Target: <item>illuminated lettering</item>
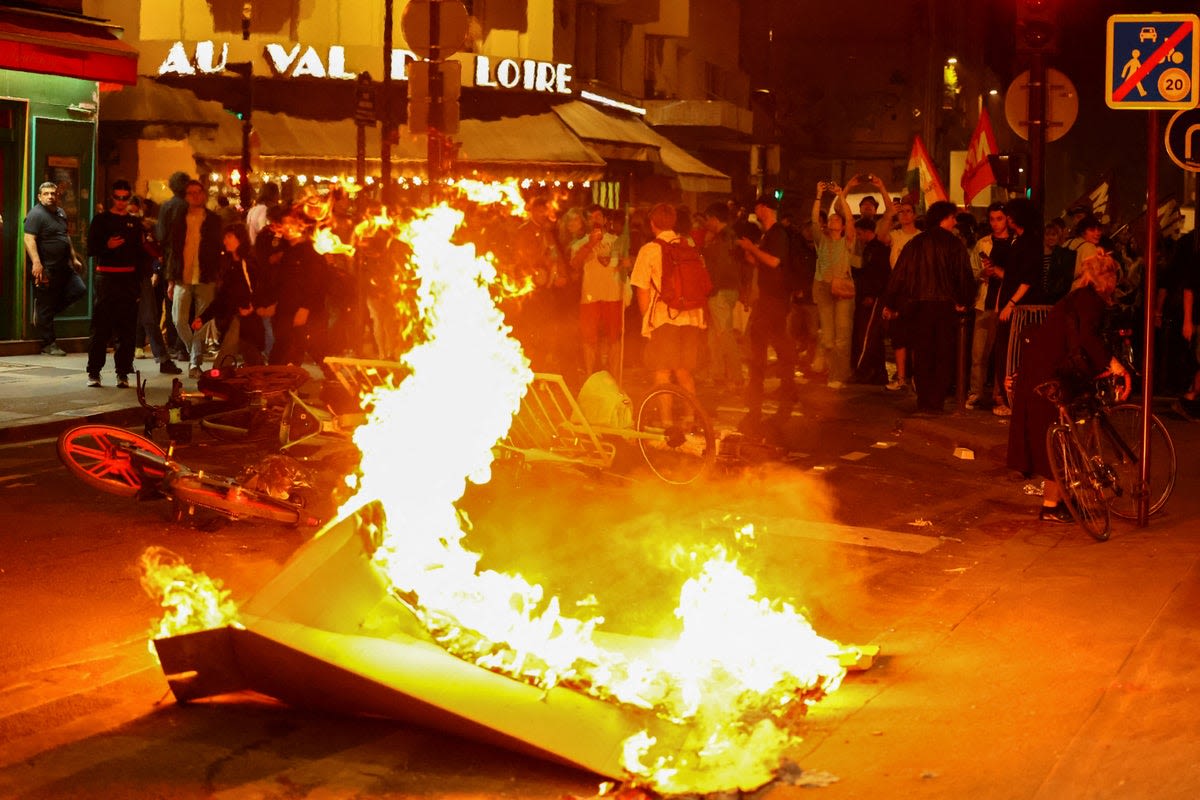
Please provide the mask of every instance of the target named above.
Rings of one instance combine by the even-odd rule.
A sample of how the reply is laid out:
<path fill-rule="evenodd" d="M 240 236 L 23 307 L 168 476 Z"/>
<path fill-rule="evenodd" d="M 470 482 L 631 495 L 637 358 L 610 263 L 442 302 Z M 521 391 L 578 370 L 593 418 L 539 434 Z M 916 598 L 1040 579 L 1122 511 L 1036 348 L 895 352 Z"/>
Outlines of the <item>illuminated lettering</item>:
<path fill-rule="evenodd" d="M 194 75 L 196 71 L 188 57 L 182 42 L 175 42 L 171 47 L 166 57 L 158 69 L 158 74 Z"/>
<path fill-rule="evenodd" d="M 228 57 L 228 43 L 223 43 L 221 49 L 221 58 L 219 64 L 214 62 L 214 43 L 210 41 L 201 41 L 196 43 L 195 64 L 199 71 L 209 74 L 224 72 Z"/>
<path fill-rule="evenodd" d="M 300 58 L 292 74 L 294 77 L 310 76 L 320 78 L 326 77 L 326 71 L 323 63 L 313 47 L 309 46 L 304 53 Z"/>
<path fill-rule="evenodd" d="M 265 48 L 273 69 L 276 74 L 281 76 L 287 74 L 300 51 L 301 44 L 294 45 L 290 51 L 284 49 L 282 45 L 275 43 L 269 43 Z"/>
<path fill-rule="evenodd" d="M 328 56 L 328 74 L 330 78 L 341 79 L 352 79 L 356 77 L 356 73 L 350 73 L 345 70 L 345 51 L 343 46 L 334 45 L 329 47 Z"/>
<path fill-rule="evenodd" d="M 409 50 L 397 49 L 393 49 L 390 62 L 392 79 L 405 81 L 408 80 L 407 65 L 413 61 L 419 60 L 418 56 L 413 52 Z"/>
<path fill-rule="evenodd" d="M 495 61 L 485 55 L 475 55 L 474 87 L 518 89 L 541 93 L 572 94 L 572 65 L 526 59 L 502 58 Z M 296 43 L 289 46 L 274 42 L 264 45 L 264 55 L 270 70 L 278 77 L 302 77 L 344 80 L 356 78 L 358 73 L 347 69 L 345 48 L 340 45 L 329 45 L 325 58 L 315 47 Z M 192 75 L 221 73 L 227 68 L 229 45 L 221 42 L 219 54 L 215 41 L 198 41 L 190 57 L 183 42 L 173 43 L 158 70 L 158 74 Z M 392 49 L 390 61 L 391 80 L 408 81 L 408 64 L 421 59 L 412 50 Z"/>
<path fill-rule="evenodd" d="M 509 58 L 501 59 L 494 64 L 488 56 L 478 55 L 475 60 L 475 87 L 501 88 L 523 88 L 528 91 L 547 92 L 571 94 L 571 68 L 570 64 L 557 64 L 526 59 L 520 61 Z"/>

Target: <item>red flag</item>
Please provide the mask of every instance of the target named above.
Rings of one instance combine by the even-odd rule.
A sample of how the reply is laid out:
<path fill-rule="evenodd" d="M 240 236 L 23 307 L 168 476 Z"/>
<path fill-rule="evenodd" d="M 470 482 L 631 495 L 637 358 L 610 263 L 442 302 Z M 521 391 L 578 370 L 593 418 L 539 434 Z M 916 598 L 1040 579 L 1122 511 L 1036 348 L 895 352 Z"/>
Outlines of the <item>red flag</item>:
<path fill-rule="evenodd" d="M 920 201 L 923 201 L 923 208 L 927 208 L 937 201 L 947 200 L 948 196 L 932 161 L 919 135 L 916 135 L 908 164 L 906 185 L 910 193 L 915 192 Z"/>
<path fill-rule="evenodd" d="M 969 143 L 964 170 L 961 180 L 965 205 L 970 205 L 972 200 L 982 191 L 997 182 L 987 156 L 997 154 L 998 150 L 995 134 L 986 110 L 982 108 L 978 124 Z"/>

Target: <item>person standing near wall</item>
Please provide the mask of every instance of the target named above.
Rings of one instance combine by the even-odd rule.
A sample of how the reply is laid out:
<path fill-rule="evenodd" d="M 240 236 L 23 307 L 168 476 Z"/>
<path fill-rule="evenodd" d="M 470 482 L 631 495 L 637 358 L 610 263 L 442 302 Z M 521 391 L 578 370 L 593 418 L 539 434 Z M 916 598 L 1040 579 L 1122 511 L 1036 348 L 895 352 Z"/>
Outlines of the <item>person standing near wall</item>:
<path fill-rule="evenodd" d="M 58 345 L 54 323 L 60 313 L 87 294 L 87 289 L 80 275 L 83 265 L 68 234 L 67 218 L 64 210 L 58 206 L 58 186 L 52 182 L 44 182 L 38 188 L 38 202 L 24 219 L 23 234 L 26 255 L 30 262 L 34 297 L 34 327 L 42 343 L 41 352 L 46 355 L 65 356 L 66 352 Z"/>

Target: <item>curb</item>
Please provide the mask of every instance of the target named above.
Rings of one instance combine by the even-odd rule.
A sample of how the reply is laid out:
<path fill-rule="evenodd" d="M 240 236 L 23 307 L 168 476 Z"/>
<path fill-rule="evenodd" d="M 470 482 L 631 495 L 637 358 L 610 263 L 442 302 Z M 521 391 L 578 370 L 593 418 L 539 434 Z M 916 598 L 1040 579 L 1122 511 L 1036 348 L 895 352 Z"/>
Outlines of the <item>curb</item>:
<path fill-rule="evenodd" d="M 0 445 L 18 443 L 50 438 L 56 438 L 64 431 L 83 424 L 107 424 L 122 427 L 136 426 L 144 421 L 146 411 L 139 407 L 112 410 L 85 416 L 75 417 L 0 428 Z"/>

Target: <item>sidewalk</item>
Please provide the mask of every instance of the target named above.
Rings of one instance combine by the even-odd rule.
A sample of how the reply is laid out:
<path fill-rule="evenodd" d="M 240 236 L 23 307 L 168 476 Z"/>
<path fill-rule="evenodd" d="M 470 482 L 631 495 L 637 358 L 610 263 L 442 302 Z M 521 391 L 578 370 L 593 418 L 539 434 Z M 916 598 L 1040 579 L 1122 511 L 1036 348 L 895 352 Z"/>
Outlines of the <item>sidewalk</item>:
<path fill-rule="evenodd" d="M 116 388 L 116 377 L 110 352 L 102 378 L 102 388 L 88 388 L 86 370 L 87 355 L 83 353 L 70 353 L 66 356 L 26 355 L 0 357 L 0 444 L 56 436 L 64 429 L 84 421 L 102 422 L 125 426 L 137 425 L 143 418 L 135 387 L 124 389 Z M 173 376 L 160 373 L 154 359 L 147 358 L 134 361 L 135 370 L 142 370 L 141 376 L 147 383 L 146 394 L 150 402 L 163 403 L 169 394 Z"/>

